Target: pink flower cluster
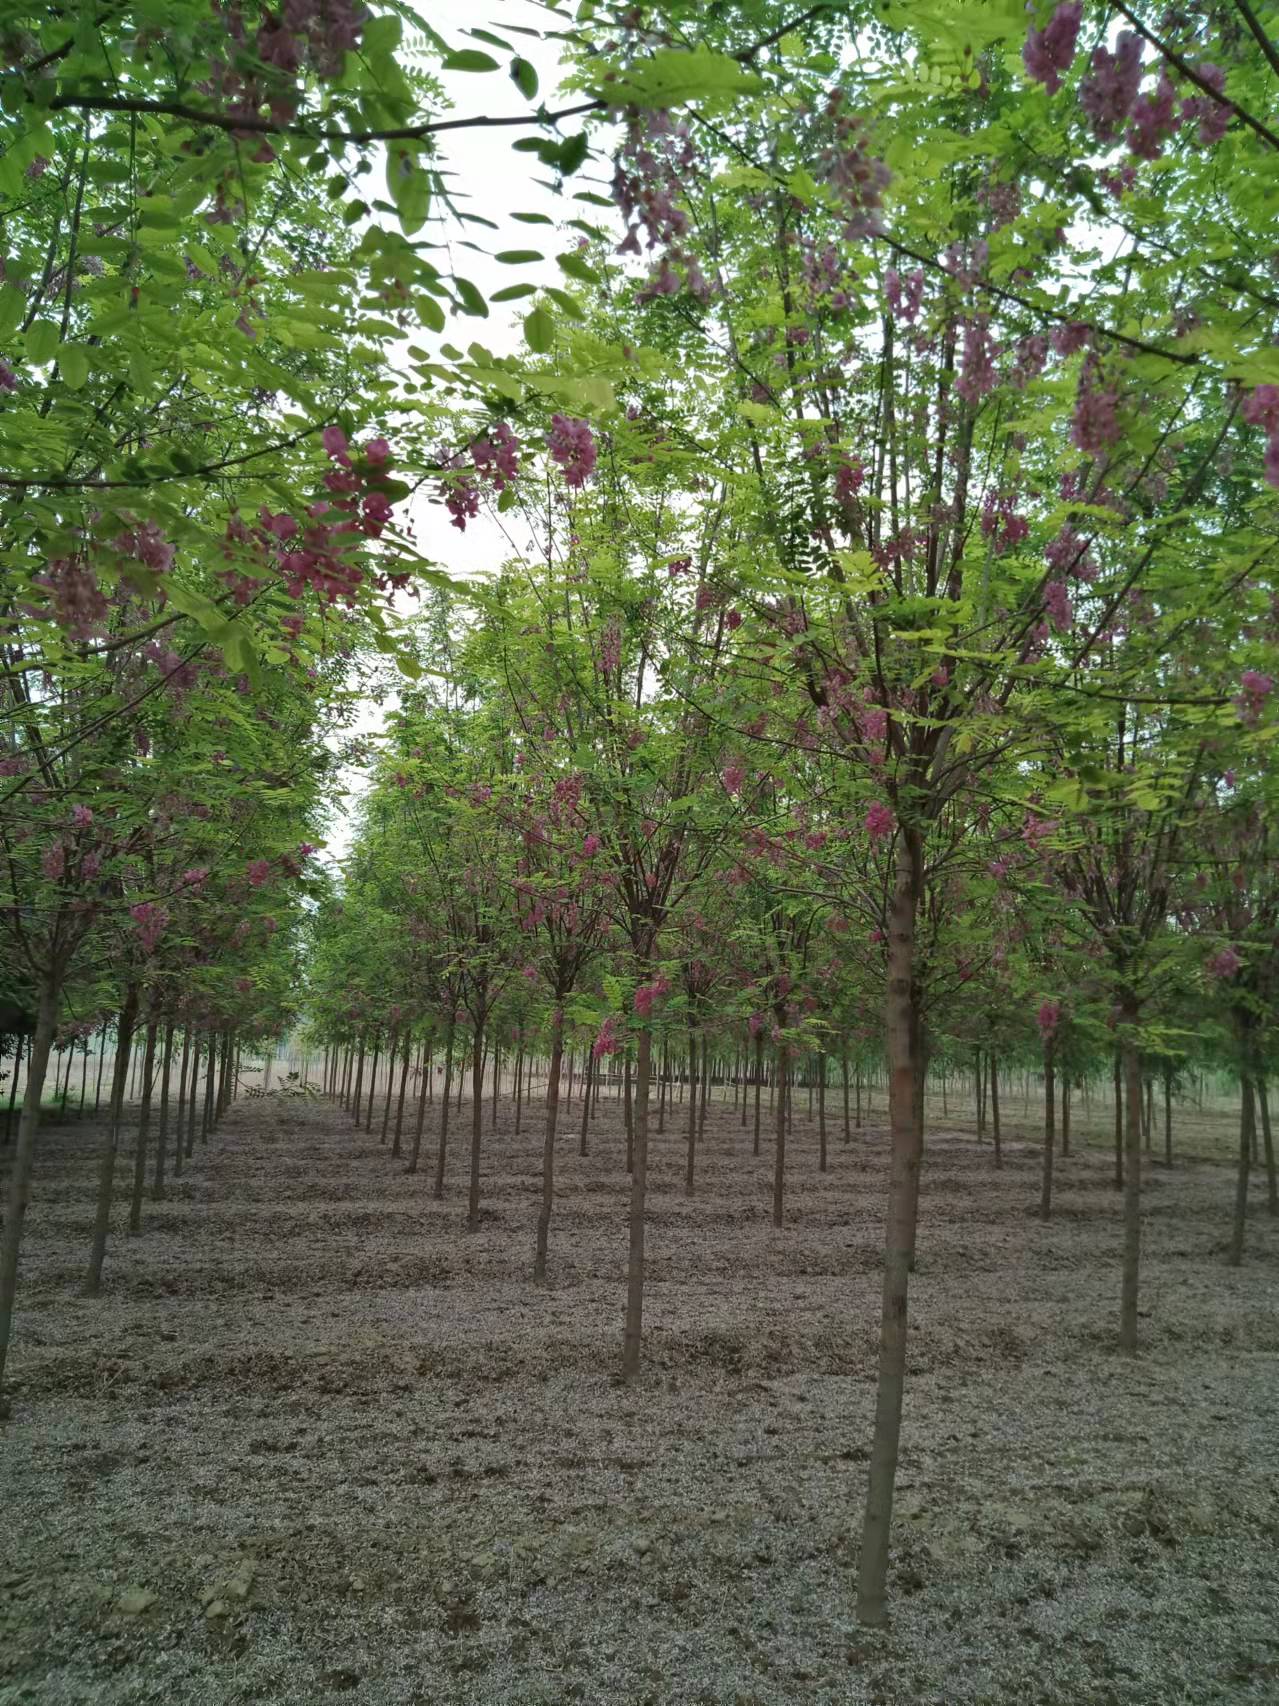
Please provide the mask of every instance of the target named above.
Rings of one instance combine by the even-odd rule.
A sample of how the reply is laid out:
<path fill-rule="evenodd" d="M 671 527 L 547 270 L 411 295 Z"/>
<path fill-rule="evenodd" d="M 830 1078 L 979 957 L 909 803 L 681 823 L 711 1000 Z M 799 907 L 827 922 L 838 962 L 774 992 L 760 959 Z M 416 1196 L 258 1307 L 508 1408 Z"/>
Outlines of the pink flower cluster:
<path fill-rule="evenodd" d="M 1269 675 L 1250 669 L 1243 672 L 1240 682 L 1240 692 L 1234 701 L 1241 719 L 1246 725 L 1253 727 L 1258 724 L 1267 699 L 1273 690 L 1275 680 Z"/>
<path fill-rule="evenodd" d="M 592 1046 L 592 1055 L 597 1060 L 620 1051 L 623 1041 L 616 1033 L 617 1020 L 611 1016 L 606 1018 Z"/>
<path fill-rule="evenodd" d="M 907 277 L 903 291 L 903 282 L 896 269 L 888 269 L 885 274 L 885 298 L 894 317 L 903 323 L 913 325 L 917 319 L 922 303 L 925 281 L 923 269 L 919 267 Z"/>
<path fill-rule="evenodd" d="M 891 174 L 885 163 L 871 154 L 864 119 L 845 111 L 843 91 L 835 90 L 827 102 L 827 115 L 833 125 L 833 139 L 822 152 L 819 164 L 841 207 L 844 220 L 843 236 L 850 240 L 876 235 L 879 230 L 883 195 L 891 180 Z"/>
<path fill-rule="evenodd" d="M 1029 523 L 1015 511 L 1016 494 L 1001 494 L 992 489 L 987 491 L 983 503 L 980 522 L 982 534 L 991 540 L 995 554 L 1000 555 L 1014 548 L 1026 538 L 1029 532 Z"/>
<path fill-rule="evenodd" d="M 1206 971 L 1211 977 L 1224 980 L 1233 977 L 1239 970 L 1243 963 L 1242 958 L 1233 947 L 1228 946 L 1209 959 L 1206 965 Z"/>
<path fill-rule="evenodd" d="M 97 635 L 108 616 L 109 606 L 92 569 L 84 559 L 77 557 L 52 559 L 43 574 L 36 576 L 33 582 L 51 595 L 54 619 L 77 641 L 88 641 Z"/>
<path fill-rule="evenodd" d="M 115 539 L 113 547 L 123 555 L 134 558 L 148 568 L 158 573 L 166 573 L 171 569 L 175 555 L 175 547 L 164 536 L 158 524 L 149 520 Z"/>
<path fill-rule="evenodd" d="M 1036 1021 L 1042 1037 L 1046 1043 L 1054 1037 L 1060 1025 L 1062 1017 L 1062 1005 L 1057 1001 L 1045 1000 L 1040 1006 L 1036 1015 Z"/>
<path fill-rule="evenodd" d="M 638 1016 L 645 1019 L 651 1016 L 654 1002 L 667 996 L 670 992 L 671 987 L 669 979 L 664 976 L 660 976 L 651 982 L 637 987 L 634 996 L 634 1010 Z"/>
<path fill-rule="evenodd" d="M 547 443 L 550 455 L 564 471 L 565 483 L 571 487 L 580 488 L 594 473 L 598 456 L 596 445 L 589 424 L 584 420 L 571 418 L 557 412 L 553 415 Z"/>
<path fill-rule="evenodd" d="M 865 820 L 865 827 L 873 842 L 879 841 L 891 836 L 896 828 L 895 818 L 890 808 L 882 802 L 876 801 L 868 809 Z"/>
<path fill-rule="evenodd" d="M 1082 19 L 1082 0 L 1059 0 L 1045 29 L 1030 28 L 1023 48 L 1023 63 L 1031 78 L 1045 85 L 1051 95 L 1061 87 L 1061 76 L 1068 71 L 1074 57 L 1077 39 Z"/>
<path fill-rule="evenodd" d="M 153 954 L 169 922 L 169 915 L 166 908 L 155 902 L 142 902 L 134 905 L 129 909 L 143 952 L 149 956 Z"/>
<path fill-rule="evenodd" d="M 1279 487 L 1279 384 L 1263 384 L 1256 387 L 1241 405 L 1240 413 L 1248 424 L 1261 427 L 1267 435 L 1267 441 L 1264 461 L 1265 477 L 1270 486 Z"/>

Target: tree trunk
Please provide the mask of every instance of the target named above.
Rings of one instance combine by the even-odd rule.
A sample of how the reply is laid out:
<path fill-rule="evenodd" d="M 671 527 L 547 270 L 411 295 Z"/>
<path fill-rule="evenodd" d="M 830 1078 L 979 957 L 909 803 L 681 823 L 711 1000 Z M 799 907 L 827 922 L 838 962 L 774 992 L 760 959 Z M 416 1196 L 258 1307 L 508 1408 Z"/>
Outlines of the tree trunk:
<path fill-rule="evenodd" d="M 841 1058 L 842 1077 L 843 1121 L 844 1140 L 846 1144 L 851 1142 L 850 1087 L 850 1077 L 847 1057 L 845 1053 Z"/>
<path fill-rule="evenodd" d="M 159 1120 L 156 1141 L 156 1160 L 152 1191 L 152 1201 L 163 1200 L 169 1111 L 174 1024 L 170 1021 L 165 1024 L 161 1073 Z"/>
<path fill-rule="evenodd" d="M 991 1125 L 995 1164 L 996 1168 L 1002 1167 L 1000 1107 L 999 1102 L 998 1069 L 997 1059 L 992 1051 L 989 1058 L 988 1077 L 990 1097 Z"/>
<path fill-rule="evenodd" d="M 918 1031 L 914 986 L 915 932 L 918 900 L 922 882 L 922 845 L 918 832 L 901 828 L 889 925 L 886 1027 L 889 1080 L 891 1149 L 876 1409 L 859 1565 L 857 1616 L 862 1623 L 878 1627 L 886 1622 L 886 1589 L 893 1504 L 904 1392 L 909 1271 L 914 1244 L 913 1218 L 919 1201 L 915 1183 L 921 1160 L 922 1138 L 917 1119 L 917 1062 L 914 1057 Z"/>
<path fill-rule="evenodd" d="M 10 1141 L 13 1131 L 17 1087 L 24 1049 L 24 1039 L 21 1034 L 16 1034 L 14 1040 L 15 1045 L 12 1075 L 9 1088 L 8 1104 L 6 1114 L 5 1135 L 6 1145 Z"/>
<path fill-rule="evenodd" d="M 158 1022 L 152 1018 L 146 1026 L 142 1078 L 142 1097 L 135 1146 L 134 1170 L 129 1220 L 129 1232 L 133 1235 L 140 1233 L 142 1206 L 145 1183 L 146 1155 L 153 1095 L 154 1070 Z"/>
<path fill-rule="evenodd" d="M 819 1152 L 819 1171 L 824 1174 L 828 1169 L 826 1116 L 825 1102 L 826 1090 L 826 1057 L 824 1053 L 818 1056 L 817 1066 L 818 1074 L 817 1094 L 818 1102 Z"/>
<path fill-rule="evenodd" d="M 375 1042 L 373 1057 L 369 1078 L 367 1106 L 363 1124 L 365 1129 L 371 1132 L 372 1119 L 377 1082 L 378 1070 L 381 1054 L 380 1033 Z M 357 1127 L 360 1123 L 357 1108 Z"/>
<path fill-rule="evenodd" d="M 1165 1165 L 1170 1168 L 1172 1164 L 1172 1094 L 1173 1074 L 1172 1067 L 1167 1067 L 1164 1073 L 1164 1131 Z M 1259 1090 L 1264 1094 L 1259 1082 Z"/>
<path fill-rule="evenodd" d="M 400 1158 L 402 1151 L 402 1135 L 406 1095 L 411 1062 L 412 1048 L 411 1036 L 406 1030 L 397 1104 L 396 1119 L 392 1142 L 391 1156 L 394 1160 Z"/>
<path fill-rule="evenodd" d="M 633 1149 L 633 1107 L 632 1098 L 633 1094 L 630 1046 L 628 1042 L 624 1052 L 624 1125 L 627 1135 L 628 1149 Z M 586 1076 L 590 1076 L 588 1067 Z M 582 1091 L 585 1095 L 585 1083 Z"/>
<path fill-rule="evenodd" d="M 190 1041 L 190 1026 L 183 1024 L 183 1044 L 180 1064 L 179 1083 L 175 1115 L 173 1172 L 175 1178 L 180 1177 L 182 1172 Z"/>
<path fill-rule="evenodd" d="M 580 1130 L 579 1153 L 583 1157 L 588 1154 L 588 1123 L 592 1109 L 592 1100 L 595 1084 L 595 1064 L 593 1056 L 588 1056 L 587 1075 L 582 1101 L 582 1110 Z"/>
<path fill-rule="evenodd" d="M 413 1175 L 417 1172 L 422 1139 L 430 1090 L 432 1065 L 431 1053 L 428 1051 L 418 1095 L 414 1133 L 409 1163 L 406 1172 Z"/>
<path fill-rule="evenodd" d="M 185 1146 L 185 1155 L 189 1160 L 193 1155 L 196 1132 L 196 1113 L 200 1055 L 200 1036 L 198 1031 L 193 1034 L 192 1051 L 192 1064 L 189 1091 L 188 1113 Z"/>
<path fill-rule="evenodd" d="M 474 1034 L 472 1048 L 472 1122 L 470 1152 L 470 1170 L 467 1225 L 470 1232 L 478 1231 L 480 1223 L 480 1168 L 483 1120 L 484 1046 L 485 1014 L 481 1013 L 474 1021 Z"/>
<path fill-rule="evenodd" d="M 1061 1153 L 1063 1158 L 1069 1156 L 1070 1152 L 1071 1088 L 1071 1080 L 1068 1072 L 1063 1074 L 1061 1084 Z"/>
<path fill-rule="evenodd" d="M 1121 1022 L 1129 1028 L 1121 1046 L 1123 1072 L 1126 1091 L 1126 1105 L 1124 1164 L 1124 1236 L 1119 1345 L 1122 1350 L 1133 1352 L 1137 1349 L 1139 1276 L 1141 1229 L 1141 1156 L 1143 1093 L 1140 1056 L 1135 1036 L 1139 1005 L 1130 997 L 1121 1003 Z"/>
<path fill-rule="evenodd" d="M 772 1217 L 773 1225 L 779 1228 L 783 1225 L 786 1142 L 790 1061 L 788 1044 L 783 1040 L 777 1046 L 775 1067 L 778 1084 L 778 1092 L 776 1102 L 776 1119 Z"/>
<path fill-rule="evenodd" d="M 399 1040 L 398 1036 L 393 1030 L 388 1041 L 387 1058 L 388 1075 L 379 1143 L 385 1145 L 390 1131 L 390 1112 L 395 1091 L 395 1066 Z M 407 1061 L 403 1070 L 407 1071 Z"/>
<path fill-rule="evenodd" d="M 753 1140 L 753 1155 L 759 1157 L 761 1150 L 761 1100 L 763 1076 L 763 1054 L 764 1040 L 762 1028 L 754 1038 L 754 1081 Z"/>
<path fill-rule="evenodd" d="M 629 1216 L 628 1284 L 622 1367 L 623 1380 L 630 1380 L 638 1374 L 640 1365 L 645 1261 L 645 1228 L 650 1071 L 651 1065 L 652 1032 L 649 1023 L 644 1022 L 639 1031 L 633 1128 L 634 1151 Z M 647 978 L 648 964 L 639 967 L 641 981 Z"/>
<path fill-rule="evenodd" d="M 1124 1187 L 1124 1062 L 1122 1050 L 1117 1044 L 1114 1063 L 1114 1104 L 1115 1188 L 1121 1191 Z"/>
<path fill-rule="evenodd" d="M 658 1104 L 657 1135 L 662 1135 L 665 1130 L 665 1122 L 669 1072 L 669 1046 L 664 1042 L 658 1072 Z"/>
<path fill-rule="evenodd" d="M 1245 1241 L 1248 1191 L 1256 1122 L 1255 1091 L 1251 1074 L 1246 1068 L 1241 1077 L 1241 1099 L 1239 1155 L 1232 1229 L 1228 1258 L 1229 1265 L 1236 1267 L 1241 1266 Z"/>
<path fill-rule="evenodd" d="M 37 1003 L 36 1024 L 28 1045 L 25 1089 L 8 1187 L 3 1229 L 0 1238 L 0 1415 L 4 1409 L 3 1382 L 13 1316 L 23 1224 L 30 1197 L 34 1157 L 43 1091 L 49 1058 L 57 1028 L 59 1008 L 59 979 L 50 972 L 41 981 Z"/>
<path fill-rule="evenodd" d="M 559 1096 L 559 1083 L 563 1051 L 563 1011 L 558 1004 L 552 1012 L 550 1061 L 546 1094 L 542 1178 L 542 1200 L 537 1225 L 534 1279 L 536 1283 L 545 1283 L 550 1222 L 553 1208 L 554 1178 L 554 1158 Z M 585 1110 L 589 1103 L 590 1080 L 588 1067 L 587 1080 L 583 1088 L 583 1131 L 585 1127 Z"/>
<path fill-rule="evenodd" d="M 365 1042 L 362 1035 L 359 1043 L 354 1074 L 354 1081 L 348 1111 L 353 1111 L 357 1129 L 360 1122 L 364 1076 Z"/>
<path fill-rule="evenodd" d="M 1055 1098 L 1054 1048 L 1052 1038 L 1047 1038 L 1044 1044 L 1044 1126 L 1041 1189 L 1039 1218 L 1044 1221 L 1050 1220 L 1053 1167 Z"/>
<path fill-rule="evenodd" d="M 698 1131 L 698 1095 L 692 1092 L 689 1102 L 687 1134 L 685 1187 L 687 1195 L 693 1195 L 695 1187 L 695 1154 Z M 690 1087 L 698 1083 L 698 1029 L 690 1025 L 688 1042 L 689 1074 Z"/>
<path fill-rule="evenodd" d="M 698 1134 L 699 1140 L 704 1138 L 708 1104 L 710 1098 L 712 1061 L 709 1040 L 703 1035 L 701 1049 L 701 1090 L 698 1117 Z"/>
<path fill-rule="evenodd" d="M 515 1080 L 515 1094 L 514 1135 L 520 1136 L 522 1128 L 524 1054 L 522 1043 L 517 1051 L 514 1074 Z"/>
<path fill-rule="evenodd" d="M 498 1108 L 501 1066 L 501 1052 L 500 1045 L 495 1041 L 493 1059 L 493 1083 L 491 1101 L 491 1116 L 490 1129 L 496 1132 L 498 1120 Z"/>
<path fill-rule="evenodd" d="M 448 1124 L 449 1120 L 451 1079 L 455 1037 L 455 1020 L 450 1016 L 447 1029 L 445 1069 L 438 1143 L 437 1159 L 433 1193 L 436 1199 L 443 1199 Z"/>
<path fill-rule="evenodd" d="M 124 1098 L 128 1077 L 133 1034 L 138 1008 L 138 988 L 129 983 L 117 1022 L 117 1046 L 110 1105 L 100 1150 L 97 1200 L 90 1258 L 82 1290 L 85 1296 L 98 1296 L 109 1230 L 115 1166 Z"/>
<path fill-rule="evenodd" d="M 1256 1094 L 1263 1138 L 1263 1149 L 1267 1178 L 1267 1213 L 1272 1216 L 1279 1215 L 1279 1193 L 1277 1189 L 1275 1155 L 1265 1078 L 1256 1078 Z"/>

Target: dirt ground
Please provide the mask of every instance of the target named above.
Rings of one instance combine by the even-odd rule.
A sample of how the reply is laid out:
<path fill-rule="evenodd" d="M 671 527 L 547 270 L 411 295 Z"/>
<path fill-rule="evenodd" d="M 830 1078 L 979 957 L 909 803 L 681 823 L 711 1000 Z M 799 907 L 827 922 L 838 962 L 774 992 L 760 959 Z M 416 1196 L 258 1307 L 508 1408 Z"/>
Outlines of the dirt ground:
<path fill-rule="evenodd" d="M 757 1159 L 728 1109 L 713 1113 L 694 1200 L 683 1196 L 680 1132 L 653 1139 L 645 1378 L 631 1390 L 617 1385 L 626 1255 L 627 1182 L 618 1108 L 605 1105 L 580 1160 L 574 1108 L 563 1143 L 548 1287 L 530 1285 L 539 1160 L 536 1131 L 514 1138 L 509 1106 L 485 1144 L 483 1228 L 465 1232 L 464 1109 L 443 1202 L 329 1103 L 274 1097 L 240 1103 L 132 1241 L 118 1211 L 101 1299 L 76 1296 L 91 1225 L 93 1131 L 75 1126 L 44 1134 L 24 1258 L 10 1420 L 0 1432 L 0 1702 L 300 1706 L 560 1706 L 762 1706 L 791 1701 L 908 1706 L 1182 1706 L 1279 1700 L 1279 1232 L 1259 1196 L 1242 1269 L 1224 1266 L 1232 1181 L 1226 1168 L 1185 1163 L 1148 1179 L 1141 1355 L 1115 1353 L 1121 1208 L 1104 1151 L 1060 1160 L 1054 1221 L 1037 1222 L 1038 1154 L 1010 1143 L 1002 1172 L 970 1137 L 929 1134 L 888 1631 L 859 1630 L 851 1606 L 872 1407 L 886 1157 L 883 1128 L 831 1140 L 831 1171 L 819 1175 L 812 1128 L 796 1118 L 784 1229 L 770 1226 L 771 1146 Z"/>

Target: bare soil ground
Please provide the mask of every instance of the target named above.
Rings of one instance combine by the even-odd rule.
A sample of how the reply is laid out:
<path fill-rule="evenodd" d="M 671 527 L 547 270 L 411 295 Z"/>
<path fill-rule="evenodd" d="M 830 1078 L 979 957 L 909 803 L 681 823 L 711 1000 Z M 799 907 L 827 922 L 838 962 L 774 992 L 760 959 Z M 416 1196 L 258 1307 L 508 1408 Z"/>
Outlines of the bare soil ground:
<path fill-rule="evenodd" d="M 770 1225 L 771 1146 L 757 1159 L 728 1109 L 713 1113 L 694 1200 L 684 1198 L 680 1132 L 653 1139 L 645 1379 L 618 1386 L 628 1192 L 617 1104 L 602 1107 L 587 1160 L 576 1156 L 576 1104 L 563 1140 L 549 1286 L 530 1285 L 539 1160 L 535 1120 L 515 1139 L 509 1106 L 485 1142 L 483 1227 L 465 1232 L 464 1109 L 443 1203 L 330 1104 L 273 1097 L 239 1104 L 132 1241 L 118 1212 L 102 1299 L 76 1296 L 92 1218 L 92 1131 L 71 1127 L 44 1136 L 24 1261 L 11 1419 L 0 1434 L 0 1702 L 297 1706 L 560 1706 L 762 1706 L 791 1701 L 908 1706 L 1166 1706 L 1279 1701 L 1279 1225 L 1256 1206 L 1243 1268 L 1224 1266 L 1232 1178 L 1221 1166 L 1185 1164 L 1149 1175 L 1141 1355 L 1114 1352 L 1121 1212 L 1102 1150 L 1059 1161 L 1055 1220 L 1037 1222 L 1037 1152 L 1011 1143 L 1001 1173 L 972 1138 L 931 1134 L 925 1170 L 889 1631 L 859 1630 L 851 1605 L 873 1396 L 886 1148 L 882 1128 L 845 1143 L 832 1121 L 830 1172 L 820 1176 L 808 1121 L 796 1118 L 784 1230 Z"/>

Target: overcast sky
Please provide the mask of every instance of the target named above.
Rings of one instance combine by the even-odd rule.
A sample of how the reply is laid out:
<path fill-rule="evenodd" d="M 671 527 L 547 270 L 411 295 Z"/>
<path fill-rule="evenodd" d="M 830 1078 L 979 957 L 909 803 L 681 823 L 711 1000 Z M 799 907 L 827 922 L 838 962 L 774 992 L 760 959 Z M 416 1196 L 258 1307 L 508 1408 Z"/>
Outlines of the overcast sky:
<path fill-rule="evenodd" d="M 472 237 L 486 252 L 460 252 L 456 264 L 487 297 L 510 283 L 563 284 L 554 256 L 570 244 L 546 228 L 522 224 L 509 217 L 515 211 L 544 213 L 559 223 L 583 215 L 594 220 L 609 217 L 600 209 L 584 208 L 571 199 L 573 189 L 587 187 L 593 167 L 569 180 L 569 193 L 559 197 L 536 181 L 550 176 L 533 155 L 512 150 L 516 137 L 535 134 L 529 130 L 467 129 L 447 134 L 442 152 L 455 198 L 493 222 L 499 229 L 471 228 Z M 547 8 L 530 0 L 423 0 L 418 9 L 451 48 L 473 47 L 502 59 L 502 50 L 467 35 L 467 30 L 480 26 L 505 37 L 537 69 L 540 100 L 552 106 L 559 75 L 558 44 L 507 33 L 517 25 L 545 31 L 552 21 Z M 418 551 L 459 579 L 486 573 L 498 566 L 510 548 L 494 518 L 482 512 L 460 533 L 439 504 L 418 500 L 410 512 Z M 515 114 L 527 109 L 527 103 L 507 76 L 483 73 L 441 73 L 454 116 Z M 468 318 L 450 324 L 436 340 L 464 344 L 476 337 L 497 355 L 513 353 L 522 346 L 521 320 L 531 304 L 528 298 L 491 306 L 488 320 Z M 327 839 L 329 859 L 341 860 L 349 849 L 352 812 L 365 781 L 359 770 L 347 770 L 341 779 L 349 797 L 336 804 Z M 513 268 L 491 260 L 490 254 L 515 248 L 543 250 L 547 261 Z M 358 723 L 359 732 L 375 734 L 391 704 L 379 707 L 367 702 Z M 422 333 L 419 341 L 429 344 L 432 334 Z"/>

